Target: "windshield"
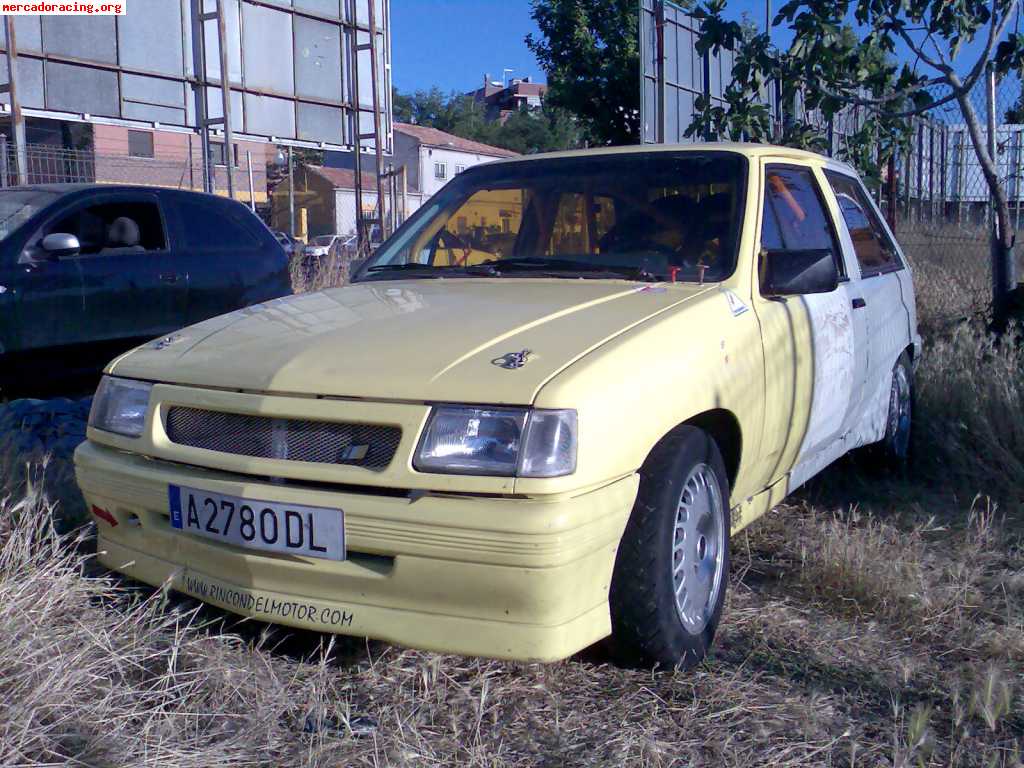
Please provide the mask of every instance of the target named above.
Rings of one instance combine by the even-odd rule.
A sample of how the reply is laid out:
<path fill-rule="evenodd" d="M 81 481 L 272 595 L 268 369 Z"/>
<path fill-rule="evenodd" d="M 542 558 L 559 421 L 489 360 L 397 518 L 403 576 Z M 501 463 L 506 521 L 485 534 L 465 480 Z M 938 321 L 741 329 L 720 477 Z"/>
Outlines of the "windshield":
<path fill-rule="evenodd" d="M 334 236 L 319 236 L 311 239 L 311 244 L 315 246 L 330 246 L 334 240 Z"/>
<path fill-rule="evenodd" d="M 433 277 L 512 277 L 538 275 L 708 282 L 726 279 L 734 270 L 745 180 L 745 162 L 741 156 L 727 152 L 656 152 L 543 159 L 479 166 L 459 175 L 423 206 L 360 271 L 357 280 Z"/>
<path fill-rule="evenodd" d="M 58 193 L 46 191 L 21 189 L 23 190 L 0 191 L 0 240 L 6 239 L 27 220 L 58 197 Z"/>

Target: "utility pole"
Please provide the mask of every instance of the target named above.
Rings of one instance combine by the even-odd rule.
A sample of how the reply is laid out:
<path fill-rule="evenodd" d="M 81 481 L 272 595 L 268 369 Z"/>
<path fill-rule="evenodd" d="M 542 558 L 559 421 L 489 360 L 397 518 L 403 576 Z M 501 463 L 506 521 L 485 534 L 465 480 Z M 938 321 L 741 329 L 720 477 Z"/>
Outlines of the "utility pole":
<path fill-rule="evenodd" d="M 27 171 L 27 149 L 25 141 L 25 126 L 17 91 L 18 67 L 17 44 L 13 17 L 7 14 L 4 19 L 4 26 L 6 49 L 6 59 L 8 67 L 8 82 L 5 89 L 9 94 L 10 104 L 10 114 L 17 184 L 24 185 L 28 184 Z"/>

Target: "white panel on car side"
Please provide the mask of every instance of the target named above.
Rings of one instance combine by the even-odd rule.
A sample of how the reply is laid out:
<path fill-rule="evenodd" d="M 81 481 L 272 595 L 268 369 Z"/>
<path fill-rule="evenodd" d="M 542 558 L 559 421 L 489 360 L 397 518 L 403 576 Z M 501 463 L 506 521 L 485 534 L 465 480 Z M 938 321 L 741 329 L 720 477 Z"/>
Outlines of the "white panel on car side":
<path fill-rule="evenodd" d="M 841 431 L 853 391 L 853 384 L 856 379 L 856 364 L 854 331 L 851 314 L 851 300 L 845 283 L 830 293 L 804 296 L 803 300 L 808 311 L 811 325 L 814 379 L 810 418 L 797 463 L 826 448 L 841 436 Z"/>

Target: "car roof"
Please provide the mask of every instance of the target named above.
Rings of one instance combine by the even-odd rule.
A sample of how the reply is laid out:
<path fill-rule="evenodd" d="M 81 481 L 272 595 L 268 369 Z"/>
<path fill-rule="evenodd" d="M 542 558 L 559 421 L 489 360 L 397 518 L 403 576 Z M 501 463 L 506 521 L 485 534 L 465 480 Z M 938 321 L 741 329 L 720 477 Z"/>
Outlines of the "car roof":
<path fill-rule="evenodd" d="M 0 191 L 10 191 L 49 192 L 64 195 L 80 194 L 91 192 L 139 193 L 188 195 L 204 198 L 214 198 L 218 200 L 227 201 L 228 197 L 185 189 L 140 185 L 93 183 L 50 183 L 44 184 L 23 185 L 4 187 Z"/>
<path fill-rule="evenodd" d="M 824 164 L 845 169 L 852 173 L 856 173 L 852 166 L 824 155 L 806 150 L 775 145 L 745 142 L 704 142 L 688 144 L 647 144 L 594 148 L 582 150 L 573 150 L 520 156 L 488 162 L 488 166 L 520 163 L 548 159 L 602 156 L 620 156 L 654 154 L 666 152 L 679 153 L 694 153 L 715 151 L 732 153 L 754 158 L 768 156 L 788 159 L 804 163 Z"/>

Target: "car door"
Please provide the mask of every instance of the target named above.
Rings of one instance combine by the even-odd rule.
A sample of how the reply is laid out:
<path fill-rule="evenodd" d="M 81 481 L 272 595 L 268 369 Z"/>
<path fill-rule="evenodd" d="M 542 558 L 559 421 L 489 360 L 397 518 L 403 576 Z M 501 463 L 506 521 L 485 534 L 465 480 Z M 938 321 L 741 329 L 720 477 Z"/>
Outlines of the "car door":
<path fill-rule="evenodd" d="M 799 486 L 842 453 L 840 446 L 848 413 L 857 407 L 863 394 L 866 347 L 858 337 L 854 317 L 854 299 L 858 298 L 858 288 L 850 282 L 843 254 L 818 176 L 810 167 L 767 161 L 762 164 L 762 202 L 759 252 L 824 249 L 832 252 L 840 278 L 839 286 L 830 293 L 778 298 L 755 295 L 755 308 L 761 327 L 765 358 L 766 408 L 762 455 L 770 482 L 791 471 L 790 489 Z"/>
<path fill-rule="evenodd" d="M 42 320 L 26 340 L 29 347 L 52 347 L 117 342 L 131 343 L 163 334 L 180 326 L 183 315 L 182 282 L 169 266 L 167 232 L 163 214 L 155 196 L 145 193 L 100 193 L 73 198 L 65 207 L 55 209 L 27 243 L 25 253 L 40 253 L 42 240 L 49 234 L 64 233 L 76 236 L 81 246 L 78 253 L 50 261 L 23 258 L 29 275 L 22 283 L 22 315 Z"/>
<path fill-rule="evenodd" d="M 887 405 L 892 370 L 901 353 L 910 343 L 910 317 L 904 301 L 900 273 L 906 270 L 897 248 L 884 226 L 880 215 L 860 181 L 855 176 L 836 170 L 827 170 L 826 176 L 839 204 L 842 215 L 841 225 L 848 234 L 848 244 L 854 255 L 862 299 L 863 315 L 867 330 L 868 360 L 864 404 L 850 426 L 855 431 L 854 441 L 860 445 L 880 438 L 884 432 L 884 416 Z"/>
<path fill-rule="evenodd" d="M 179 271 L 186 273 L 188 282 L 187 323 L 191 324 L 291 292 L 287 256 L 271 234 L 251 212 L 240 204 L 211 196 L 181 192 L 174 195 L 178 235 L 173 257 Z"/>
<path fill-rule="evenodd" d="M 830 191 L 830 207 L 841 247 L 848 276 L 846 284 L 851 303 L 853 328 L 858 357 L 858 368 L 859 396 L 852 400 L 844 421 L 842 432 L 845 437 L 855 430 L 861 420 L 867 397 L 872 362 L 871 331 L 868 306 L 863 282 L 856 255 L 860 228 L 866 220 L 858 204 L 851 198 L 842 185 L 836 186 L 837 172 L 827 168 L 823 173 L 823 188 Z M 848 448 L 856 447 L 858 441 L 854 436 Z"/>

